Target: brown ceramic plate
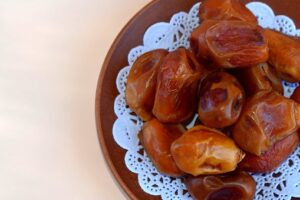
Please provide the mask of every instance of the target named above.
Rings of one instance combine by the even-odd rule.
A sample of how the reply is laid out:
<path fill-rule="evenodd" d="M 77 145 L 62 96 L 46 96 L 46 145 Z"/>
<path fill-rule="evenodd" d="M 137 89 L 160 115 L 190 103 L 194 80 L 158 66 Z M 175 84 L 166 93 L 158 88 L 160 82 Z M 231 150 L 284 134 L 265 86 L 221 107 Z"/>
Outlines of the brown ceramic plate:
<path fill-rule="evenodd" d="M 136 46 L 142 44 L 143 35 L 147 28 L 153 24 L 162 21 L 169 21 L 172 15 L 180 11 L 189 11 L 192 6 L 198 1 L 196 0 L 154 0 L 145 7 L 133 17 L 130 21 L 123 29 L 115 40 L 108 53 L 102 67 L 98 82 L 96 94 L 96 122 L 99 140 L 106 160 L 110 169 L 118 182 L 129 197 L 135 200 L 159 200 L 160 196 L 151 196 L 142 191 L 137 181 L 137 175 L 129 171 L 125 165 L 124 160 L 125 151 L 116 144 L 113 138 L 112 131 L 113 124 L 116 119 L 113 109 L 115 98 L 118 94 L 115 82 L 118 73 L 120 69 L 127 65 L 127 56 L 130 50 Z M 293 19 L 297 27 L 300 27 L 300 17 L 299 13 L 300 7 L 298 0 L 259 0 L 270 5 L 277 15 L 283 14 L 288 16 Z M 245 0 L 246 3 L 252 0 Z"/>

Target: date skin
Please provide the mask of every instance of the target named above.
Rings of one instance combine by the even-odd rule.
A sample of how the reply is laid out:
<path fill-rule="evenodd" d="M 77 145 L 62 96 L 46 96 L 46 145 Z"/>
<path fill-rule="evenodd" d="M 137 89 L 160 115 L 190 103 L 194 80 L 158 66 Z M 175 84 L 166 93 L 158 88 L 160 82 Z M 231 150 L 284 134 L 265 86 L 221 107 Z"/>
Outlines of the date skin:
<path fill-rule="evenodd" d="M 156 89 L 157 73 L 160 66 L 164 57 L 168 54 L 168 51 L 159 49 L 161 50 L 155 50 L 144 54 L 139 57 L 134 63 L 129 73 L 126 86 L 126 90 L 125 94 L 127 104 L 139 117 L 145 121 L 149 120 L 153 117 L 152 113 L 152 109 L 154 104 L 155 93 Z"/>
<path fill-rule="evenodd" d="M 235 70 L 234 74 L 240 82 L 245 90 L 247 96 L 251 96 L 262 90 L 272 90 L 276 91 L 281 94 L 283 94 L 283 88 L 281 82 L 281 81 L 277 76 L 273 68 L 266 63 L 262 63 L 257 65 L 245 68 L 240 68 Z"/>
<path fill-rule="evenodd" d="M 197 107 L 198 96 L 197 95 L 198 85 L 200 81 L 206 73 L 203 66 L 198 63 L 193 54 L 189 51 L 180 47 L 179 49 L 168 54 L 165 58 L 158 72 L 157 81 L 157 85 L 155 99 L 153 109 L 153 113 L 156 118 L 160 121 L 164 123 L 180 123 L 185 121 L 192 117 L 196 111 Z"/>
<path fill-rule="evenodd" d="M 297 131 L 299 127 L 300 117 L 299 118 L 300 109 L 299 104 L 290 99 L 284 97 L 276 92 L 270 91 L 261 91 L 249 98 L 244 107 L 240 118 L 233 128 L 233 138 L 238 145 L 244 150 L 255 155 L 260 156 L 271 148 L 274 143 L 281 140 Z"/>
<path fill-rule="evenodd" d="M 300 87 L 298 86 L 294 91 L 291 97 L 291 99 L 298 103 L 299 105 L 300 103 Z M 298 130 L 299 138 L 300 136 L 300 130 Z"/>
<path fill-rule="evenodd" d="M 247 172 L 265 173 L 270 172 L 274 170 L 282 164 L 288 157 L 297 147 L 299 143 L 299 137 L 297 133 L 294 133 L 277 142 L 265 152 L 260 156 L 255 155 L 248 153 L 246 153 L 246 155 L 244 159 L 239 164 L 239 168 L 242 170 L 249 171 Z"/>
<path fill-rule="evenodd" d="M 234 141 L 222 133 L 216 130 L 208 128 L 204 126 L 196 126 L 189 130 L 176 140 L 175 140 L 171 146 L 171 153 L 176 164 L 183 172 L 196 176 L 200 175 L 215 174 L 221 174 L 232 171 L 236 170 L 237 164 L 244 158 L 244 153 L 235 145 Z"/>
<path fill-rule="evenodd" d="M 242 109 L 244 103 L 245 97 L 244 91 L 242 87 L 235 77 L 225 72 L 215 72 L 207 76 L 203 81 L 201 85 L 200 94 L 200 98 L 198 110 L 199 117 L 201 122 L 205 125 L 212 128 L 223 128 L 231 125 L 235 123 L 238 119 Z"/>
<path fill-rule="evenodd" d="M 195 200 L 253 200 L 255 194 L 256 188 L 256 184 L 252 176 L 245 172 L 241 171 L 234 172 L 220 175 L 198 176 L 199 177 L 188 176 L 184 181 L 185 184 L 189 192 Z"/>
<path fill-rule="evenodd" d="M 294 91 L 291 97 L 291 100 L 292 98 L 295 102 L 300 103 L 300 87 L 298 86 Z"/>
<path fill-rule="evenodd" d="M 213 67 L 214 64 L 212 58 L 211 54 L 206 41 L 206 34 L 207 30 L 219 22 L 215 20 L 205 20 L 193 31 L 190 37 L 190 42 L 191 48 L 199 62 L 205 64 L 205 66 Z"/>
<path fill-rule="evenodd" d="M 151 160 L 156 167 L 157 170 L 163 174 L 173 177 L 179 177 L 185 174 L 176 166 L 176 165 L 171 155 L 170 148 L 172 143 L 182 135 L 185 131 L 184 127 L 180 124 L 174 125 L 168 125 L 160 123 L 157 119 L 153 119 L 147 122 L 143 126 L 141 131 L 139 134 L 139 138 L 143 146 Z"/>
<path fill-rule="evenodd" d="M 257 24 L 257 20 L 256 18 L 248 8 L 239 0 L 204 0 L 201 5 L 200 7 L 199 14 L 201 21 L 208 20 L 206 19 L 221 20 L 238 20 L 250 22 L 256 24 Z"/>
<path fill-rule="evenodd" d="M 221 68 L 228 68 L 247 67 L 265 62 L 269 59 L 269 50 L 266 38 L 265 38 L 263 30 L 261 27 L 247 22 L 235 20 L 225 20 L 221 21 L 205 20 L 199 27 L 195 29 L 191 35 L 190 40 L 191 47 L 200 62 L 206 63 Z"/>
<path fill-rule="evenodd" d="M 296 82 L 300 81 L 300 40 L 283 34 L 272 30 L 266 29 L 265 31 L 265 35 L 268 40 L 269 47 L 270 51 L 270 56 L 268 61 L 275 69 L 277 73 L 280 78 L 289 82 Z"/>

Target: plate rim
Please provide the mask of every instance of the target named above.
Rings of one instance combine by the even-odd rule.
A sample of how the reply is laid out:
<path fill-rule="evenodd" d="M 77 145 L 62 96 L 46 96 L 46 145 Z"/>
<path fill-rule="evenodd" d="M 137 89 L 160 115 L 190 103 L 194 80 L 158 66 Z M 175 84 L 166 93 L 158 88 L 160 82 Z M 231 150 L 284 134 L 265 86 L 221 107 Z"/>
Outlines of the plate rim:
<path fill-rule="evenodd" d="M 108 170 L 118 184 L 116 185 L 121 192 L 126 194 L 130 199 L 138 200 L 138 199 L 125 182 L 121 178 L 108 153 L 107 143 L 104 138 L 101 119 L 101 108 L 100 110 L 102 92 L 103 92 L 102 88 L 104 80 L 104 77 L 109 66 L 110 61 L 113 53 L 117 47 L 120 41 L 126 34 L 131 27 L 135 21 L 145 10 L 150 9 L 153 5 L 158 3 L 161 0 L 153 0 L 148 3 L 144 6 L 135 14 L 131 18 L 123 27 L 109 48 L 109 50 L 105 57 L 104 61 L 101 68 L 100 74 L 98 78 L 95 99 L 95 117 L 98 140 L 100 144 L 101 150 L 105 160 L 106 166 L 109 170 Z M 120 190 L 120 185 L 122 189 Z"/>

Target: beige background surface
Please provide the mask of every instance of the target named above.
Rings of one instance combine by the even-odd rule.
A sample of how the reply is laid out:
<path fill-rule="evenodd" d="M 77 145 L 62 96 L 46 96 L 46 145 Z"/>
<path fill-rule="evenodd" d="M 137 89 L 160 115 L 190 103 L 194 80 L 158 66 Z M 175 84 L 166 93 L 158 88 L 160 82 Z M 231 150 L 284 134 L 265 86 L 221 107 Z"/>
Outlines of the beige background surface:
<path fill-rule="evenodd" d="M 96 84 L 101 65 L 109 47 L 116 35 L 131 17 L 150 0 L 33 0 L 1 0 L 0 5 L 0 200 L 60 200 L 64 199 L 77 200 L 120 200 L 125 198 L 110 174 L 101 153 L 97 139 L 94 118 L 94 100 Z"/>

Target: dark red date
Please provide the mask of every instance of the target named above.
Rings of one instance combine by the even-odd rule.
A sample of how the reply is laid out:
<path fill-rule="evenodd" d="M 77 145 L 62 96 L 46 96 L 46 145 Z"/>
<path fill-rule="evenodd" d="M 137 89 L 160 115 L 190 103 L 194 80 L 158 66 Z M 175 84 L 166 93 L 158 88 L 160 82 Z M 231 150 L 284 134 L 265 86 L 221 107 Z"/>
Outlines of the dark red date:
<path fill-rule="evenodd" d="M 186 178 L 184 182 L 189 192 L 195 200 L 253 200 L 255 194 L 256 188 L 256 184 L 253 178 L 249 174 L 245 172 L 238 171 L 236 172 L 220 175 L 201 176 L 195 177 L 190 176 Z"/>

